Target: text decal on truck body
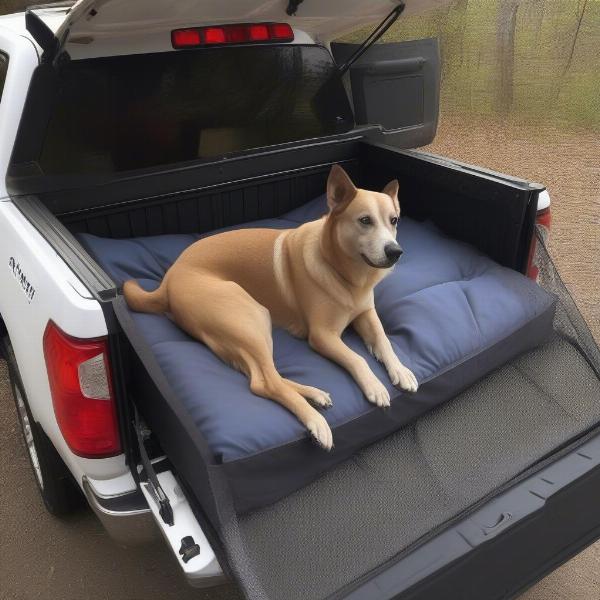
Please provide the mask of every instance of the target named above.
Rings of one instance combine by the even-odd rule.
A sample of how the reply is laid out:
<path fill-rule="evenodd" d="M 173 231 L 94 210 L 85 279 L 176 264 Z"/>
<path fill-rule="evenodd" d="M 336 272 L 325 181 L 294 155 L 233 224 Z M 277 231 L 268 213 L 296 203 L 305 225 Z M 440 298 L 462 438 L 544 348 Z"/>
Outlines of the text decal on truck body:
<path fill-rule="evenodd" d="M 29 303 L 31 303 L 35 295 L 35 290 L 32 284 L 28 280 L 25 274 L 21 268 L 20 264 L 15 258 L 11 256 L 8 262 L 9 268 L 19 283 L 22 289 L 26 296 Z"/>

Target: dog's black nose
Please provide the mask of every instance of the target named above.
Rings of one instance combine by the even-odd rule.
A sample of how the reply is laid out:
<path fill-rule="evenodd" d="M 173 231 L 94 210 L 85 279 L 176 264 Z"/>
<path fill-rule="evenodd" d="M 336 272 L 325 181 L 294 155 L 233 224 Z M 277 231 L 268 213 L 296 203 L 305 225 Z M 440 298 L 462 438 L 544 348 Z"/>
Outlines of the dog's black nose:
<path fill-rule="evenodd" d="M 402 255 L 403 251 L 399 244 L 395 243 L 388 243 L 384 248 L 385 255 L 391 263 L 395 263 L 399 258 Z"/>

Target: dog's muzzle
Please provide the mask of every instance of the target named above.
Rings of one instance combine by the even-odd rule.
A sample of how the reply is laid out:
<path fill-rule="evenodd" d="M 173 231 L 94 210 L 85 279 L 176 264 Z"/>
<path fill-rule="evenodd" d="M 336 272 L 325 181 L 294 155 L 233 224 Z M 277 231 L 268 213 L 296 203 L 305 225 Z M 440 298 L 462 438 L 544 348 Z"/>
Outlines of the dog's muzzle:
<path fill-rule="evenodd" d="M 395 242 L 390 242 L 384 247 L 384 251 L 387 258 L 390 264 L 391 265 L 395 264 L 403 253 L 403 250 L 400 245 Z"/>
<path fill-rule="evenodd" d="M 366 255 L 362 254 L 361 255 L 364 261 L 370 266 L 374 268 L 378 268 L 383 269 L 392 267 L 398 260 L 403 253 L 402 248 L 396 242 L 392 242 L 387 244 L 384 248 L 384 252 L 387 260 L 385 264 L 376 264 L 371 261 Z"/>

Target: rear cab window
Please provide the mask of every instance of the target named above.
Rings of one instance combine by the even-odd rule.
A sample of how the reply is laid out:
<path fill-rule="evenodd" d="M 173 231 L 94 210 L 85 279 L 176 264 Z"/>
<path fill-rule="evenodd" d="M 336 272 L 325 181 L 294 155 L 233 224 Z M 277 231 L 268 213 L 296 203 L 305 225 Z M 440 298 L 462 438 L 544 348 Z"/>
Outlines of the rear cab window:
<path fill-rule="evenodd" d="M 44 174 L 111 173 L 201 159 L 209 159 L 255 148 L 346 132 L 355 126 L 348 99 L 330 53 L 321 45 L 283 45 L 227 47 L 70 61 L 61 67 L 57 97 L 41 147 L 39 167 Z"/>

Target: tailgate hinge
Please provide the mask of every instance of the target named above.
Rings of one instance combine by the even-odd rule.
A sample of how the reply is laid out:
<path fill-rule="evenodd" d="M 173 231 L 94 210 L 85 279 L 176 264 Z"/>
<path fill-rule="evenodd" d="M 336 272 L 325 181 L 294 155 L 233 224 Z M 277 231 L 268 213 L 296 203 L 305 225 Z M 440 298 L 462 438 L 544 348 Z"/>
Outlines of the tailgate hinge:
<path fill-rule="evenodd" d="M 147 484 L 147 488 L 159 508 L 159 513 L 164 522 L 170 526 L 174 526 L 174 517 L 172 508 L 168 498 L 161 486 L 156 473 L 147 452 L 145 445 L 145 441 L 149 436 L 149 431 L 141 421 L 137 408 L 134 408 L 135 429 L 142 466 L 148 481 L 142 482 Z"/>

